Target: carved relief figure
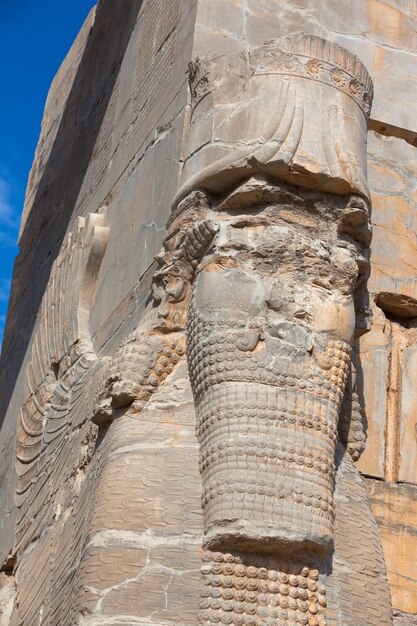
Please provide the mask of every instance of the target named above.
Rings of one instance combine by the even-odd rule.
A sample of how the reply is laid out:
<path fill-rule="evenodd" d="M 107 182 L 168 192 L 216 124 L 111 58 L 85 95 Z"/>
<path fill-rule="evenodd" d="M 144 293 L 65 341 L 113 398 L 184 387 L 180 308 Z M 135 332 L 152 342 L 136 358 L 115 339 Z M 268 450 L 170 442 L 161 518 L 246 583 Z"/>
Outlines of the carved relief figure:
<path fill-rule="evenodd" d="M 84 485 L 87 470 L 93 454 L 95 441 L 95 428 L 91 421 L 92 406 L 91 393 L 98 373 L 106 360 L 95 353 L 89 326 L 89 315 L 99 269 L 106 250 L 109 233 L 104 214 L 91 214 L 76 219 L 69 231 L 53 266 L 41 308 L 31 351 L 31 359 L 26 368 L 26 398 L 18 417 L 18 438 L 16 456 L 16 480 L 15 502 L 18 508 L 15 544 L 13 558 L 17 560 L 16 580 L 17 592 L 12 623 L 28 625 L 41 623 L 50 624 L 65 623 L 64 619 L 72 620 L 72 583 L 78 557 L 77 548 L 84 542 L 88 527 L 90 500 L 85 497 L 92 485 Z"/>
<path fill-rule="evenodd" d="M 359 474 L 348 455 L 358 459 L 365 440 L 350 355 L 352 340 L 369 328 L 366 284 L 371 233 L 369 223 L 369 196 L 366 183 L 366 126 L 373 89 L 365 68 L 356 57 L 320 38 L 297 35 L 235 57 L 191 66 L 193 105 L 190 136 L 191 153 L 185 163 L 183 185 L 177 196 L 178 203 L 195 187 L 205 188 L 211 220 L 218 224 L 219 233 L 197 269 L 189 311 L 187 355 L 196 411 L 197 431 L 200 447 L 205 558 L 202 570 L 205 586 L 199 624 L 338 624 L 391 624 L 391 616 L 385 570 L 376 528 Z"/>
<path fill-rule="evenodd" d="M 365 142 L 373 86 L 361 61 L 346 51 L 316 37 L 297 35 L 233 57 L 221 57 L 207 64 L 197 60 L 190 68 L 192 105 L 187 154 L 163 249 L 156 259 L 150 295 L 136 330 L 123 341 L 113 358 L 98 358 L 93 349 L 73 352 L 92 339 L 79 333 L 69 339 L 58 356 L 49 349 L 44 405 L 63 412 L 63 430 L 67 435 L 73 408 L 50 399 L 62 386 L 66 394 L 65 375 L 83 357 L 93 359 L 82 408 L 96 439 L 87 479 L 80 483 L 75 504 L 58 531 L 72 526 L 70 546 L 78 558 L 71 575 L 63 574 L 59 532 L 46 547 L 56 582 L 54 598 L 44 590 L 51 624 L 88 623 L 142 623 L 256 626 L 382 626 L 391 624 L 390 602 L 380 542 L 362 482 L 353 462 L 363 449 L 365 439 L 351 360 L 351 341 L 369 328 L 366 288 L 370 238 Z M 38 431 L 22 417 L 23 431 L 18 449 L 19 499 L 28 487 L 38 494 L 43 486 L 30 471 L 32 442 L 37 455 Z M 36 420 L 48 434 L 58 432 L 49 414 Z M 88 322 L 88 301 L 76 305 L 80 319 Z M 40 404 L 33 389 L 30 408 Z M 48 386 L 54 374 L 61 384 Z"/>
<path fill-rule="evenodd" d="M 201 453 L 206 546 L 216 548 L 230 545 L 263 551 L 308 549 L 326 553 L 332 545 L 334 509 L 334 459 L 338 420 L 350 362 L 350 345 L 354 335 L 355 321 L 353 294 L 359 273 L 357 259 L 362 267 L 365 261 L 362 249 L 338 235 L 338 227 L 351 207 L 362 210 L 364 220 L 368 219 L 366 203 L 357 198 L 341 198 L 302 193 L 285 186 L 275 186 L 258 180 L 257 190 L 262 186 L 269 200 L 266 206 L 255 203 L 228 211 L 226 198 L 220 214 L 223 219 L 218 244 L 197 277 L 191 302 L 188 335 L 190 374 L 196 405 Z M 244 204 L 245 185 L 238 191 Z M 246 186 L 249 197 L 252 190 L 250 180 Z"/>

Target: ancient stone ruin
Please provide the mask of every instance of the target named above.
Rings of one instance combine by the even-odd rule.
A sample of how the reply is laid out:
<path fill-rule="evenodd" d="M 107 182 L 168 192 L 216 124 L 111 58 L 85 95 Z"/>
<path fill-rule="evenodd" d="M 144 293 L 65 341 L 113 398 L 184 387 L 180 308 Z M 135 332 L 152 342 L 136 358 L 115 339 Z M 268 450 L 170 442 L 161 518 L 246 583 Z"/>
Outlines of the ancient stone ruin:
<path fill-rule="evenodd" d="M 0 626 L 216 626 L 408 626 L 417 623 L 417 249 L 415 214 L 417 167 L 417 4 L 412 0 L 101 0 L 86 21 L 51 86 L 26 196 L 1 363 L 0 544 Z"/>

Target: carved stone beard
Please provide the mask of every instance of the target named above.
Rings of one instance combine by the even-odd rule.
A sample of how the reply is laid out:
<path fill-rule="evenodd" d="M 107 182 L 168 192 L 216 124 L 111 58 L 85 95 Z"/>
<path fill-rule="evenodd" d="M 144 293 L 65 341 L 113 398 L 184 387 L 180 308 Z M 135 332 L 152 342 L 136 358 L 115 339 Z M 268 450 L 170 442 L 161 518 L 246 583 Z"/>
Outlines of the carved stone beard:
<path fill-rule="evenodd" d="M 334 459 L 340 408 L 350 364 L 350 344 L 355 330 L 354 291 L 358 276 L 358 261 L 364 258 L 354 243 L 342 235 L 340 225 L 352 199 L 297 192 L 282 187 L 274 189 L 278 197 L 274 203 L 247 208 L 221 206 L 218 214 L 219 232 L 210 255 L 203 260 L 194 283 L 188 322 L 188 362 L 197 415 L 197 428 L 201 451 L 200 467 L 203 483 L 202 501 L 205 526 L 205 547 L 209 549 L 238 549 L 246 551 L 288 553 L 307 550 L 324 554 L 331 549 L 333 538 Z"/>

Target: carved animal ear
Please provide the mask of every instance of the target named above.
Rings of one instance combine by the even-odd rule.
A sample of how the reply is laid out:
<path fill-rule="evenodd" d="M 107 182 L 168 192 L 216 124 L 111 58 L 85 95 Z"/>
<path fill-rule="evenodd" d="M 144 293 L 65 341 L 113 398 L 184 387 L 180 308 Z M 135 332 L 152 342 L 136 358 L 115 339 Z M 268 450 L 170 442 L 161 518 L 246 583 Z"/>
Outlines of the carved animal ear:
<path fill-rule="evenodd" d="M 196 223 L 190 228 L 184 230 L 180 233 L 176 232 L 168 235 L 164 242 L 164 248 L 154 258 L 161 268 L 169 268 L 169 272 L 179 275 L 185 274 L 179 267 L 182 263 L 184 270 L 184 263 L 189 263 L 193 268 L 199 262 L 204 255 L 211 244 L 219 228 L 218 224 L 212 221 L 207 220 L 203 220 Z"/>
<path fill-rule="evenodd" d="M 197 266 L 210 246 L 219 227 L 216 223 L 207 220 L 203 220 L 196 223 L 184 232 L 178 231 L 178 223 L 173 227 L 174 232 L 168 235 L 164 245 L 164 249 L 154 258 L 159 266 L 153 277 L 152 293 L 155 300 L 158 304 L 158 318 L 162 321 L 165 329 L 176 330 L 184 328 L 186 323 L 186 306 L 181 307 L 180 303 L 184 302 L 189 294 L 189 287 L 194 277 Z"/>

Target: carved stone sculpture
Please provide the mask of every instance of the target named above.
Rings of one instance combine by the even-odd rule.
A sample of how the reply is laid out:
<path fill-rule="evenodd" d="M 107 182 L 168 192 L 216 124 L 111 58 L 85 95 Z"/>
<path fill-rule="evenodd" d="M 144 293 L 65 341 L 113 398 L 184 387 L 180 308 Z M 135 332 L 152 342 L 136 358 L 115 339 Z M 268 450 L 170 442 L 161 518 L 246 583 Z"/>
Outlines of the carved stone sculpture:
<path fill-rule="evenodd" d="M 163 248 L 155 260 L 150 294 L 137 328 L 121 343 L 113 358 L 96 355 L 89 329 L 89 305 L 108 236 L 103 215 L 91 215 L 71 232 L 53 269 L 28 371 L 28 393 L 19 420 L 16 502 L 20 512 L 16 553 L 30 540 L 29 525 L 46 520 L 51 527 L 18 566 L 20 624 L 35 624 L 39 616 L 51 625 L 131 623 L 256 626 L 388 626 L 392 621 L 385 567 L 377 530 L 355 460 L 363 450 L 365 437 L 351 356 L 352 339 L 370 329 L 366 285 L 371 237 L 365 147 L 373 85 L 362 63 L 349 52 L 320 38 L 298 34 L 237 55 L 220 57 L 206 64 L 198 58 L 189 67 L 191 106 L 188 145 L 179 192 L 174 200 Z M 62 456 L 74 453 L 74 440 L 88 457 L 88 476 L 67 476 L 75 487 L 69 503 L 48 456 L 53 446 Z M 73 294 L 64 307 L 56 301 L 57 283 Z M 65 254 L 71 254 L 74 276 L 59 272 Z M 48 328 L 59 329 L 59 336 L 48 335 Z M 29 577 L 38 574 L 34 592 Z"/>
<path fill-rule="evenodd" d="M 206 67 L 198 59 L 190 68 L 192 108 L 188 158 L 185 162 L 182 187 L 176 197 L 163 253 L 156 259 L 161 268 L 154 275 L 153 300 L 138 329 L 122 346 L 105 375 L 96 406 L 96 421 L 114 419 L 123 406 L 139 416 L 159 385 L 171 386 L 170 375 L 184 353 L 186 326 L 188 370 L 195 403 L 204 526 L 200 624 L 322 625 L 392 623 L 383 559 L 376 528 L 360 478 L 348 454 L 358 458 L 365 441 L 350 356 L 353 337 L 369 329 L 366 289 L 370 238 L 369 203 L 365 172 L 366 122 L 372 96 L 371 81 L 359 60 L 340 48 L 317 38 L 301 35 L 255 49 L 246 55 L 218 60 Z"/>
<path fill-rule="evenodd" d="M 219 226 L 216 238 L 197 269 L 189 311 L 187 357 L 196 410 L 204 520 L 204 547 L 208 550 L 202 572 L 206 585 L 202 603 L 201 624 L 354 624 L 391 623 L 388 589 L 376 529 L 358 474 L 343 446 L 357 459 L 364 444 L 350 357 L 352 339 L 368 328 L 366 294 L 370 236 L 365 147 L 367 118 L 372 98 L 371 80 L 361 62 L 344 50 L 318 38 L 301 35 L 271 43 L 232 59 L 222 59 L 205 68 L 199 62 L 191 67 L 193 103 L 190 138 L 190 157 L 184 164 L 184 184 L 177 197 L 178 202 L 194 188 L 204 188 L 209 218 Z M 346 546 L 347 538 L 360 546 L 371 540 L 372 561 L 357 559 L 356 549 Z M 351 500 L 352 512 L 346 520 L 343 502 Z M 353 496 L 364 517 L 357 520 Z M 346 581 L 344 569 L 350 570 L 350 582 Z M 361 594 L 367 601 L 356 603 Z"/>
<path fill-rule="evenodd" d="M 18 558 L 16 606 L 19 610 L 19 624 L 35 625 L 42 616 L 43 623 L 58 624 L 73 619 L 72 588 L 76 564 L 78 560 L 77 547 L 83 541 L 88 530 L 89 500 L 89 487 L 83 486 L 86 475 L 83 468 L 88 466 L 94 451 L 95 428 L 91 421 L 92 408 L 91 395 L 98 373 L 106 360 L 95 353 L 89 326 L 89 315 L 98 272 L 106 250 L 109 232 L 104 214 L 92 214 L 78 218 L 62 244 L 60 253 L 54 264 L 44 297 L 26 375 L 26 399 L 19 414 L 16 465 L 17 478 L 15 496 L 18 513 L 13 558 Z"/>
<path fill-rule="evenodd" d="M 225 205 L 220 214 L 225 217 L 219 236 L 219 243 L 198 274 L 191 303 L 188 336 L 190 374 L 196 405 L 200 445 L 207 546 L 216 548 L 233 545 L 266 552 L 306 549 L 326 553 L 332 545 L 333 525 L 334 458 L 338 420 L 350 362 L 350 348 L 355 322 L 353 292 L 358 276 L 357 258 L 363 261 L 363 254 L 338 235 L 338 224 L 350 209 L 367 212 L 365 203 L 357 199 L 301 194 L 290 188 L 265 184 L 264 188 L 269 197 L 266 206 L 256 202 L 249 207 L 235 208 L 232 219 Z"/>

